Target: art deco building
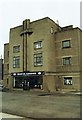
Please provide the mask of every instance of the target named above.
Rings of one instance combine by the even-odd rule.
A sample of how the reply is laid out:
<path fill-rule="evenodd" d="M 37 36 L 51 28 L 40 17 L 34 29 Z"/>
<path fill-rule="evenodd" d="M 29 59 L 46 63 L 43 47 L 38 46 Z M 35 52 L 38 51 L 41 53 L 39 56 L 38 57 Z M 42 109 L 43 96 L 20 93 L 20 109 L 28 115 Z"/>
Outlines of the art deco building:
<path fill-rule="evenodd" d="M 30 89 L 33 88 L 37 87 L 46 91 L 54 92 L 56 90 L 62 90 L 66 89 L 71 90 L 80 90 L 80 82 L 82 67 L 81 60 L 82 62 L 82 56 L 80 52 L 82 48 L 81 49 L 82 41 L 82 32 L 78 27 L 74 29 L 72 25 L 64 27 L 61 27 L 52 20 L 50 18 L 46 17 L 46 18 L 41 19 L 31 22 L 30 23 L 30 19 L 27 19 L 23 21 L 22 25 L 18 26 L 15 27 L 10 29 L 10 33 L 9 44 L 5 44 L 4 49 L 5 47 L 4 59 L 5 63 L 4 68 L 5 69 L 4 80 L 5 85 L 9 87 L 10 88 L 22 88 L 22 87 L 24 83 L 29 84 Z M 7 69 L 8 67 L 8 63 L 9 65 L 9 69 Z"/>

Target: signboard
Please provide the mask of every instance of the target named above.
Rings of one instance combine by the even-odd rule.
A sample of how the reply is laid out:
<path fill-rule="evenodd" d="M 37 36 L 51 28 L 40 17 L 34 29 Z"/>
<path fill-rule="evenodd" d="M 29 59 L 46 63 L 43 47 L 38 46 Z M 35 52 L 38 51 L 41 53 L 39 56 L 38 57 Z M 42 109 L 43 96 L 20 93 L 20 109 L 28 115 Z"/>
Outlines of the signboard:
<path fill-rule="evenodd" d="M 24 76 L 37 75 L 44 75 L 44 72 L 19 72 L 17 73 L 11 73 L 11 76 Z"/>

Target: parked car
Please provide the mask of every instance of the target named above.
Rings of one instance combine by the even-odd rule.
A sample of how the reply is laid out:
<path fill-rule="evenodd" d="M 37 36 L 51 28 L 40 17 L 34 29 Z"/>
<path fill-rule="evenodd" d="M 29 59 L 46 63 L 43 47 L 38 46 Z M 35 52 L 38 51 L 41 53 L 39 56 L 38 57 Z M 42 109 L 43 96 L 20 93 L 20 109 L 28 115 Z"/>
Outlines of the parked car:
<path fill-rule="evenodd" d="M 0 85 L 0 91 L 4 91 L 5 87 L 1 84 Z"/>

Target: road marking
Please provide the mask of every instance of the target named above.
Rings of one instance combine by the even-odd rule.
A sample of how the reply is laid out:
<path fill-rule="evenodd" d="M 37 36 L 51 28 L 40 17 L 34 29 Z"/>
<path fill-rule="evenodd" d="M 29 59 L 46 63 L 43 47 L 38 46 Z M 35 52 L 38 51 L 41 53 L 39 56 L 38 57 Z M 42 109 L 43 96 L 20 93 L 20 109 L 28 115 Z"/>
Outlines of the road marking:
<path fill-rule="evenodd" d="M 24 118 L 19 116 L 18 116 L 5 113 L 0 113 L 0 120 L 3 118 Z"/>

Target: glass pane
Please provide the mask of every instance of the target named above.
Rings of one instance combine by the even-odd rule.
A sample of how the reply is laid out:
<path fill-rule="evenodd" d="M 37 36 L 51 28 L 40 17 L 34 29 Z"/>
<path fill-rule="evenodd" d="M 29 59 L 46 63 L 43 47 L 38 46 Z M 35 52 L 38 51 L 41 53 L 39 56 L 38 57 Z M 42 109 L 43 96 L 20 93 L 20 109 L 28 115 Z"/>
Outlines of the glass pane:
<path fill-rule="evenodd" d="M 71 58 L 69 57 L 67 58 L 63 58 L 63 63 L 64 65 L 68 65 L 71 64 Z"/>
<path fill-rule="evenodd" d="M 72 77 L 65 77 L 64 80 L 64 85 L 72 85 Z"/>
<path fill-rule="evenodd" d="M 66 40 L 68 41 L 63 41 L 62 43 L 62 47 L 65 48 L 66 47 L 70 47 L 70 40 Z"/>
<path fill-rule="evenodd" d="M 42 41 L 38 41 L 40 42 L 36 42 L 35 41 L 34 46 L 35 49 L 43 47 L 42 46 Z"/>
<path fill-rule="evenodd" d="M 40 54 L 35 54 L 34 57 L 34 65 L 42 65 L 42 53 L 38 53 Z"/>
<path fill-rule="evenodd" d="M 20 52 L 20 46 L 14 46 L 13 48 L 13 52 L 16 53 L 16 52 Z"/>
<path fill-rule="evenodd" d="M 13 67 L 16 68 L 20 67 L 20 57 L 18 56 L 19 57 L 14 57 L 13 60 Z"/>

